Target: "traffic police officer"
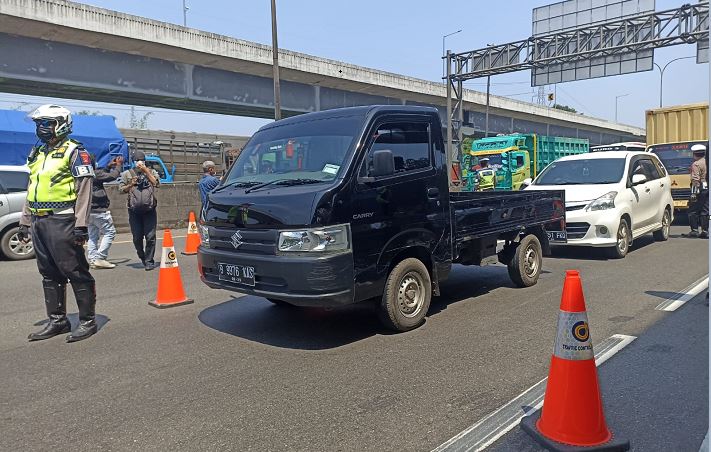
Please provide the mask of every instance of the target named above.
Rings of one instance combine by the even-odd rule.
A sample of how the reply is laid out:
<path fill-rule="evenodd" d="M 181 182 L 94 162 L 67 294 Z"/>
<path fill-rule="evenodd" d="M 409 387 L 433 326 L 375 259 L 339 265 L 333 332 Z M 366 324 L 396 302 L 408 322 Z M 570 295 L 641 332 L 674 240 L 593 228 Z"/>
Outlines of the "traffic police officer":
<path fill-rule="evenodd" d="M 709 216 L 709 206 L 708 175 L 705 157 L 707 151 L 705 146 L 701 144 L 696 144 L 691 147 L 694 160 L 690 168 L 691 184 L 691 196 L 689 210 L 689 220 L 691 231 L 688 236 L 695 237 L 708 238 Z M 699 224 L 701 227 L 701 233 L 698 232 Z"/>
<path fill-rule="evenodd" d="M 79 311 L 79 325 L 67 338 L 68 343 L 86 339 L 97 332 L 95 316 L 95 282 L 89 271 L 89 265 L 84 253 L 83 245 L 88 238 L 87 227 L 90 211 L 94 171 L 90 155 L 79 142 L 67 138 L 72 130 L 72 118 L 69 110 L 55 105 L 42 105 L 30 115 L 35 124 L 37 136 L 43 144 L 32 149 L 27 161 L 30 171 L 30 181 L 19 233 L 20 239 L 27 242 L 31 232 L 38 268 L 41 274 L 48 322 L 42 330 L 29 335 L 29 341 L 43 340 L 71 331 L 71 325 L 66 315 L 66 283 L 71 283 Z"/>
<path fill-rule="evenodd" d="M 485 157 L 479 160 L 479 164 L 474 167 L 477 172 L 478 184 L 478 191 L 494 190 L 495 186 L 495 171 L 489 167 L 489 158 Z"/>

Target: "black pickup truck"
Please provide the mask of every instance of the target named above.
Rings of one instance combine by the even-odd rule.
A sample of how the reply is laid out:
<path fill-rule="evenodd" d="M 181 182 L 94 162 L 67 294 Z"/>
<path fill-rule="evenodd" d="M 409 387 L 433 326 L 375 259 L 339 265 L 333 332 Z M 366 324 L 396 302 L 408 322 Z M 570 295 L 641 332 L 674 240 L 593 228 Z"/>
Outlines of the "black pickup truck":
<path fill-rule="evenodd" d="M 540 274 L 543 255 L 549 252 L 547 225 L 555 224 L 560 231 L 565 218 L 564 192 L 545 191 L 450 193 L 447 162 L 441 124 L 436 108 L 409 106 L 372 106 L 338 109 L 301 115 L 264 126 L 253 136 L 203 208 L 199 227 L 202 241 L 198 255 L 201 278 L 208 286 L 264 297 L 274 303 L 304 306 L 334 306 L 375 300 L 383 324 L 397 331 L 407 331 L 423 323 L 433 294 L 438 296 L 440 283 L 448 277 L 453 263 L 468 265 L 506 264 L 512 281 L 520 287 L 535 285 Z"/>

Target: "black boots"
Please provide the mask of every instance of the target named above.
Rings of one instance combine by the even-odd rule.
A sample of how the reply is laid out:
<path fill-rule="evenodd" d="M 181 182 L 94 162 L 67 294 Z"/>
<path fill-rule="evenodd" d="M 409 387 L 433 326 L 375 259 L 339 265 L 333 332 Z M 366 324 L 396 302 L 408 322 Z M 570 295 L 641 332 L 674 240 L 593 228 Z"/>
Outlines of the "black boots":
<path fill-rule="evenodd" d="M 43 279 L 43 286 L 45 298 L 46 311 L 49 319 L 45 327 L 40 332 L 32 333 L 27 337 L 31 341 L 35 341 L 48 339 L 61 334 L 68 333 L 71 329 L 71 325 L 66 316 L 66 285 L 58 283 L 54 281 Z"/>
<path fill-rule="evenodd" d="M 62 284 L 49 280 L 43 280 L 46 309 L 49 320 L 46 326 L 40 332 L 29 334 L 28 339 L 34 341 L 48 339 L 61 334 L 70 333 L 71 325 L 66 316 L 66 284 Z M 95 318 L 95 305 L 96 301 L 95 288 L 95 283 L 73 283 L 72 286 L 79 310 L 79 325 L 74 332 L 67 336 L 67 342 L 75 342 L 88 338 L 97 332 L 97 326 Z"/>
<path fill-rule="evenodd" d="M 96 302 L 95 283 L 72 283 L 72 286 L 79 310 L 79 326 L 66 338 L 67 342 L 74 342 L 83 340 L 95 334 L 98 330 L 95 318 L 95 306 Z"/>

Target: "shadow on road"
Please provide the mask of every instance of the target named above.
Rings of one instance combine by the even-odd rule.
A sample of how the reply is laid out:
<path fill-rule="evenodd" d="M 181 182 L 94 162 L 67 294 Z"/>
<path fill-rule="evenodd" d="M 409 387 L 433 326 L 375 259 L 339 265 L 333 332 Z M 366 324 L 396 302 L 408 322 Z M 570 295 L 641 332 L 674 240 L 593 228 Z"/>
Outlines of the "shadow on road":
<path fill-rule="evenodd" d="M 394 334 L 379 323 L 374 307 L 377 300 L 336 308 L 310 308 L 275 305 L 263 298 L 244 295 L 204 309 L 197 317 L 205 326 L 229 335 L 281 348 L 308 350 L 325 350 L 339 347 L 375 336 Z M 514 288 L 505 266 L 473 267 L 455 266 L 448 280 L 441 285 L 441 296 L 433 297 L 427 318 L 444 311 L 450 304 L 488 293 L 492 290 L 503 287 Z"/>
<path fill-rule="evenodd" d="M 599 261 L 612 260 L 617 260 L 608 258 L 606 248 L 602 248 L 579 246 L 554 246 L 552 249 L 552 255 L 546 258 L 559 259 L 586 260 L 595 260 Z M 630 255 L 637 251 L 655 243 L 653 236 L 650 234 L 635 239 L 628 252 Z"/>
<path fill-rule="evenodd" d="M 651 290 L 649 291 L 645 291 L 645 294 L 653 296 L 664 300 L 671 299 L 677 299 L 684 295 L 683 293 L 667 291 L 659 291 Z"/>

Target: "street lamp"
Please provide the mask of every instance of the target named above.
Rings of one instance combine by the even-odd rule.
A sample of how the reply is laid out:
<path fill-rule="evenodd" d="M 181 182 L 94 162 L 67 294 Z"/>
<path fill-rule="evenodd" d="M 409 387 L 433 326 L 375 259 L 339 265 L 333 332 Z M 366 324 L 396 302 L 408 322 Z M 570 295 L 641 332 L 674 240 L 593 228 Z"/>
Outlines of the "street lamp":
<path fill-rule="evenodd" d="M 656 63 L 652 63 L 660 70 L 660 92 L 659 107 L 662 108 L 663 104 L 663 79 L 664 73 L 667 67 L 672 63 L 676 61 L 686 59 L 695 58 L 695 56 L 685 56 L 687 57 L 682 57 L 674 59 L 668 62 L 663 68 Z"/>
<path fill-rule="evenodd" d="M 464 30 L 460 29 L 460 30 L 447 34 L 443 35 L 442 40 L 442 51 L 443 57 L 446 56 L 445 43 L 445 38 L 461 32 Z M 443 78 L 446 77 L 446 66 L 444 66 L 448 63 L 444 58 L 443 61 Z"/>
<path fill-rule="evenodd" d="M 485 122 L 485 136 L 488 137 L 489 133 L 489 118 L 490 96 L 490 75 L 487 75 L 487 84 L 486 99 Z M 489 66 L 491 66 L 491 56 L 489 53 Z M 494 44 L 487 44 L 487 47 L 490 48 L 494 46 Z"/>
<path fill-rule="evenodd" d="M 274 116 L 275 120 L 281 120 L 280 88 L 280 81 L 279 72 L 278 53 L 277 30 L 276 7 L 276 0 L 271 0 L 272 39 L 273 65 L 274 102 L 275 111 Z"/>
<path fill-rule="evenodd" d="M 626 94 L 619 95 L 615 97 L 615 123 L 619 122 L 618 121 L 618 99 L 622 97 L 626 97 L 626 96 L 630 95 L 630 93 L 626 93 Z"/>
<path fill-rule="evenodd" d="M 189 8 L 186 3 L 186 0 L 183 0 L 182 5 L 183 3 L 183 26 L 186 27 L 187 25 L 187 12 L 189 9 Z"/>

